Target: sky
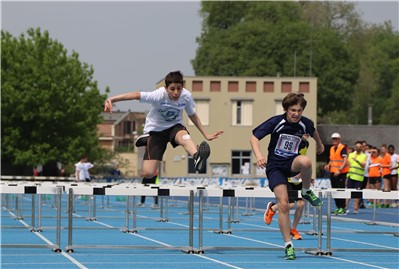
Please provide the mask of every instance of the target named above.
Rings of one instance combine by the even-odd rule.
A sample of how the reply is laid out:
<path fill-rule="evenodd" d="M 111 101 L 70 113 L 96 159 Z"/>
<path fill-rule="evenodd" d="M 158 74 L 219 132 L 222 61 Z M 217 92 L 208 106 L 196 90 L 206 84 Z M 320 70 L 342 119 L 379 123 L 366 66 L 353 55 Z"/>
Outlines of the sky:
<path fill-rule="evenodd" d="M 94 70 L 94 78 L 98 83 L 98 87 L 103 94 L 108 85 L 110 89 L 109 97 L 133 91 L 150 91 L 155 90 L 155 84 L 162 80 L 171 71 L 180 70 L 186 76 L 194 76 L 195 74 L 190 61 L 195 58 L 197 47 L 196 38 L 200 36 L 202 19 L 199 15 L 200 1 L 148 1 L 144 2 L 134 1 L 111 2 L 99 1 L 90 1 L 86 2 L 70 1 L 61 2 L 51 1 L 1 1 L 1 29 L 17 37 L 26 32 L 29 28 L 40 28 L 48 31 L 51 39 L 60 41 L 71 55 L 73 50 L 79 54 L 79 60 L 93 66 Z M 383 2 L 379 1 L 357 2 L 357 9 L 363 13 L 362 20 L 371 23 L 382 23 L 390 19 L 394 28 L 398 31 L 398 20 L 399 8 L 398 1 Z M 148 104 L 142 104 L 137 101 L 124 101 L 116 103 L 114 110 L 141 112 L 151 109 Z"/>

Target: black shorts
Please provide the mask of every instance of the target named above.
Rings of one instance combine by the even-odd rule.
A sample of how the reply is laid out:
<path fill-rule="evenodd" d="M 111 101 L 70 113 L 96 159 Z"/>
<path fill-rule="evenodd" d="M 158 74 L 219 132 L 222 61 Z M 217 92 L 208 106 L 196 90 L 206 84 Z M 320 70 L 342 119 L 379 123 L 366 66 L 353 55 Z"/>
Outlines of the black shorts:
<path fill-rule="evenodd" d="M 189 133 L 187 129 L 182 124 L 178 124 L 170 128 L 160 132 L 149 132 L 150 136 L 147 143 L 146 149 L 143 160 L 157 160 L 161 161 L 166 148 L 169 141 L 175 149 L 178 145 L 175 141 L 175 137 L 178 132 L 182 130 L 186 130 L 188 134 Z"/>
<path fill-rule="evenodd" d="M 391 174 L 386 174 L 388 175 L 383 175 L 383 178 L 386 179 L 391 180 Z"/>
<path fill-rule="evenodd" d="M 302 190 L 302 183 L 297 184 L 289 183 L 288 181 L 287 185 L 287 189 L 289 198 L 289 203 L 294 203 L 295 201 L 302 200 L 302 198 L 299 198 L 298 195 L 298 191 L 301 190 Z"/>
<path fill-rule="evenodd" d="M 381 177 L 369 177 L 369 184 L 374 184 L 381 183 Z"/>

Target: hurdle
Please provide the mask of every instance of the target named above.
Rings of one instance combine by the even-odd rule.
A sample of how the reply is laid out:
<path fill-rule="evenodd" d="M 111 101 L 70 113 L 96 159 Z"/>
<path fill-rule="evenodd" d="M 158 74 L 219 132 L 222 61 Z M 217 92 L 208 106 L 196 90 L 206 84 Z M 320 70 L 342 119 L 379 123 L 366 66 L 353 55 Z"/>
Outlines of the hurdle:
<path fill-rule="evenodd" d="M 57 215 L 56 244 L 51 245 L 37 244 L 1 244 L 0 247 L 7 248 L 50 248 L 57 253 L 62 252 L 60 247 L 61 241 L 61 197 L 63 190 L 63 186 L 53 187 L 27 186 L 18 186 L 18 184 L 10 184 L 6 185 L 0 185 L 0 193 L 11 194 L 32 194 L 32 226 L 28 227 L 32 232 L 36 232 L 34 219 L 36 218 L 34 213 L 35 209 L 35 195 L 38 193 L 39 197 L 43 194 L 57 194 Z M 14 226 L 11 227 L 3 226 L 0 228 L 14 228 Z"/>
<path fill-rule="evenodd" d="M 207 229 L 203 229 L 203 209 L 202 207 L 204 196 L 215 197 L 221 197 L 221 202 L 223 197 L 228 197 L 229 204 L 228 213 L 228 230 L 222 232 L 220 228 L 216 233 L 223 234 L 221 233 L 230 234 L 234 231 L 251 231 L 274 232 L 280 232 L 275 230 L 257 229 L 231 229 L 231 197 L 248 197 L 251 199 L 254 197 L 261 197 L 263 198 L 274 197 L 274 193 L 267 188 L 247 187 L 240 187 L 224 189 L 219 188 L 197 187 L 197 190 L 200 202 L 199 203 L 199 244 L 197 254 L 204 254 L 206 250 L 230 250 L 237 251 L 235 250 L 272 251 L 280 251 L 285 249 L 282 247 L 251 247 L 231 246 L 227 247 L 223 246 L 203 246 L 203 231 Z M 295 248 L 299 251 L 304 251 L 311 254 L 322 255 L 321 237 L 321 233 L 319 233 L 318 248 Z M 322 215 L 322 210 L 319 210 L 319 215 Z M 220 204 L 220 208 L 222 208 L 222 202 Z M 220 218 L 220 223 L 222 223 L 222 218 Z M 320 225 L 319 229 L 323 228 Z"/>
<path fill-rule="evenodd" d="M 79 245 L 73 244 L 73 229 L 72 206 L 71 206 L 75 191 L 86 194 L 87 190 L 76 188 L 70 188 L 66 190 L 69 198 L 68 221 L 68 246 L 65 248 L 67 252 L 74 252 L 74 249 L 82 248 L 99 249 L 171 249 L 180 250 L 189 254 L 193 254 L 197 251 L 193 246 L 193 232 L 194 228 L 193 224 L 194 206 L 194 190 L 187 188 L 148 188 L 132 186 L 113 186 L 111 187 L 105 186 L 103 187 L 93 187 L 92 190 L 93 195 L 118 195 L 127 196 L 127 205 L 132 195 L 134 197 L 143 195 L 150 196 L 184 196 L 189 197 L 190 212 L 189 217 L 189 228 L 153 228 L 151 229 L 163 230 L 188 230 L 189 234 L 189 241 L 188 246 L 154 246 L 132 245 Z M 139 228 L 136 227 L 136 222 L 135 215 L 136 217 L 135 198 L 134 198 L 133 203 L 134 209 L 133 229 L 130 231 L 128 226 L 126 232 L 136 233 Z M 149 229 L 151 228 L 141 228 L 144 229 Z M 127 206 L 126 205 L 128 211 L 128 205 Z"/>
<path fill-rule="evenodd" d="M 399 253 L 399 248 L 394 249 L 368 248 L 331 248 L 331 233 L 350 233 L 373 234 L 390 234 L 394 236 L 399 236 L 399 232 L 390 232 L 368 231 L 331 231 L 331 198 L 346 199 L 387 199 L 392 200 L 398 198 L 398 191 L 393 191 L 387 192 L 375 190 L 368 189 L 364 190 L 342 189 L 331 189 L 324 192 L 324 195 L 327 199 L 328 206 L 327 215 L 327 246 L 326 255 L 332 255 L 333 252 L 380 252 Z M 375 213 L 374 216 L 375 219 Z"/>

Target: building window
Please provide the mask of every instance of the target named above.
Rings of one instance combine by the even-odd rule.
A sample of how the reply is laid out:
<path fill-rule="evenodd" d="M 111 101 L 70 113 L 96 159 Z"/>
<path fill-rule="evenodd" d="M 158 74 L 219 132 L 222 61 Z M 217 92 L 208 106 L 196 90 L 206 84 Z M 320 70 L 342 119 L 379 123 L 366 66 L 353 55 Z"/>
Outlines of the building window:
<path fill-rule="evenodd" d="M 256 92 L 256 82 L 246 82 L 246 92 Z"/>
<path fill-rule="evenodd" d="M 310 91 L 309 86 L 309 82 L 300 82 L 299 85 L 299 91 L 302 93 L 309 93 Z"/>
<path fill-rule="evenodd" d="M 264 92 L 274 92 L 274 82 L 264 82 Z"/>
<path fill-rule="evenodd" d="M 232 153 L 231 162 L 231 166 L 232 170 L 231 171 L 232 175 L 250 175 L 251 173 L 251 151 L 247 150 L 241 151 L 236 150 L 238 151 L 233 150 Z"/>
<path fill-rule="evenodd" d="M 193 92 L 202 92 L 203 90 L 203 82 L 201 81 L 193 81 Z"/>
<path fill-rule="evenodd" d="M 290 82 L 282 82 L 282 88 L 281 92 L 285 93 L 290 92 L 292 92 L 292 83 Z"/>
<path fill-rule="evenodd" d="M 230 81 L 228 83 L 228 92 L 238 92 L 238 82 Z"/>
<path fill-rule="evenodd" d="M 221 90 L 221 82 L 219 81 L 211 81 L 210 87 L 210 91 L 213 92 L 220 92 Z"/>
<path fill-rule="evenodd" d="M 275 115 L 280 115 L 285 113 L 284 110 L 283 106 L 282 105 L 282 99 L 275 99 Z"/>
<path fill-rule="evenodd" d="M 253 101 L 251 100 L 235 100 L 233 101 L 232 102 L 232 126 L 252 126 L 253 122 Z"/>
<path fill-rule="evenodd" d="M 208 126 L 209 124 L 209 100 L 201 100 L 195 99 L 194 101 L 196 106 L 194 109 L 195 113 L 197 114 L 200 119 L 203 126 Z M 192 125 L 194 125 L 192 121 L 188 118 L 188 125 L 194 126 Z"/>
<path fill-rule="evenodd" d="M 127 134 L 132 134 L 132 122 L 130 121 L 124 121 L 124 133 Z"/>
<path fill-rule="evenodd" d="M 207 159 L 206 163 L 207 161 L 206 166 L 203 172 L 198 172 L 195 168 L 194 160 L 189 154 L 187 159 L 188 169 L 188 174 L 207 174 L 208 162 L 208 160 Z"/>

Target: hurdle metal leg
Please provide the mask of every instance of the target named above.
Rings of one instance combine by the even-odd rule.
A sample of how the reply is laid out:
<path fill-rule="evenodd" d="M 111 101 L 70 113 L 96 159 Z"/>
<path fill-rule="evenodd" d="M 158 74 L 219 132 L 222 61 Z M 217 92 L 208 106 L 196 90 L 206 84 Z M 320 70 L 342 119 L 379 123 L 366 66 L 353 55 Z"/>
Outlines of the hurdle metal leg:
<path fill-rule="evenodd" d="M 30 231 L 33 232 L 35 232 L 36 231 L 35 226 L 35 194 L 32 194 L 32 210 L 31 214 L 32 218 Z"/>
<path fill-rule="evenodd" d="M 53 248 L 53 251 L 58 253 L 62 251 L 60 247 L 61 241 L 61 196 L 63 189 L 63 187 L 57 187 L 57 221 L 56 240 L 56 246 L 57 247 Z"/>
<path fill-rule="evenodd" d="M 220 197 L 219 212 L 219 230 L 213 232 L 215 233 L 222 234 L 224 233 L 223 228 L 223 201 L 223 197 Z"/>
<path fill-rule="evenodd" d="M 42 232 L 41 225 L 42 209 L 42 196 L 40 193 L 38 196 L 38 227 L 36 231 L 38 232 Z"/>
<path fill-rule="evenodd" d="M 368 225 L 375 225 L 373 226 L 377 225 L 376 220 L 376 199 L 373 200 L 374 205 L 373 207 L 374 211 L 373 212 L 373 221 L 371 222 L 365 223 Z"/>
<path fill-rule="evenodd" d="M 74 252 L 74 250 L 72 248 L 72 241 L 73 223 L 73 205 L 74 195 L 73 190 L 71 187 L 69 190 L 69 194 L 68 198 L 69 202 L 68 213 L 68 246 L 65 248 L 68 253 Z"/>
<path fill-rule="evenodd" d="M 189 218 L 189 248 L 187 249 L 182 249 L 180 250 L 188 254 L 196 254 L 196 252 L 193 247 L 193 233 L 194 227 L 193 229 L 194 223 L 194 191 L 192 190 L 190 190 L 190 195 L 188 199 Z"/>
<path fill-rule="evenodd" d="M 204 252 L 202 248 L 203 244 L 203 199 L 203 191 L 201 188 L 199 191 L 199 228 L 199 240 L 198 254 L 204 254 Z"/>

